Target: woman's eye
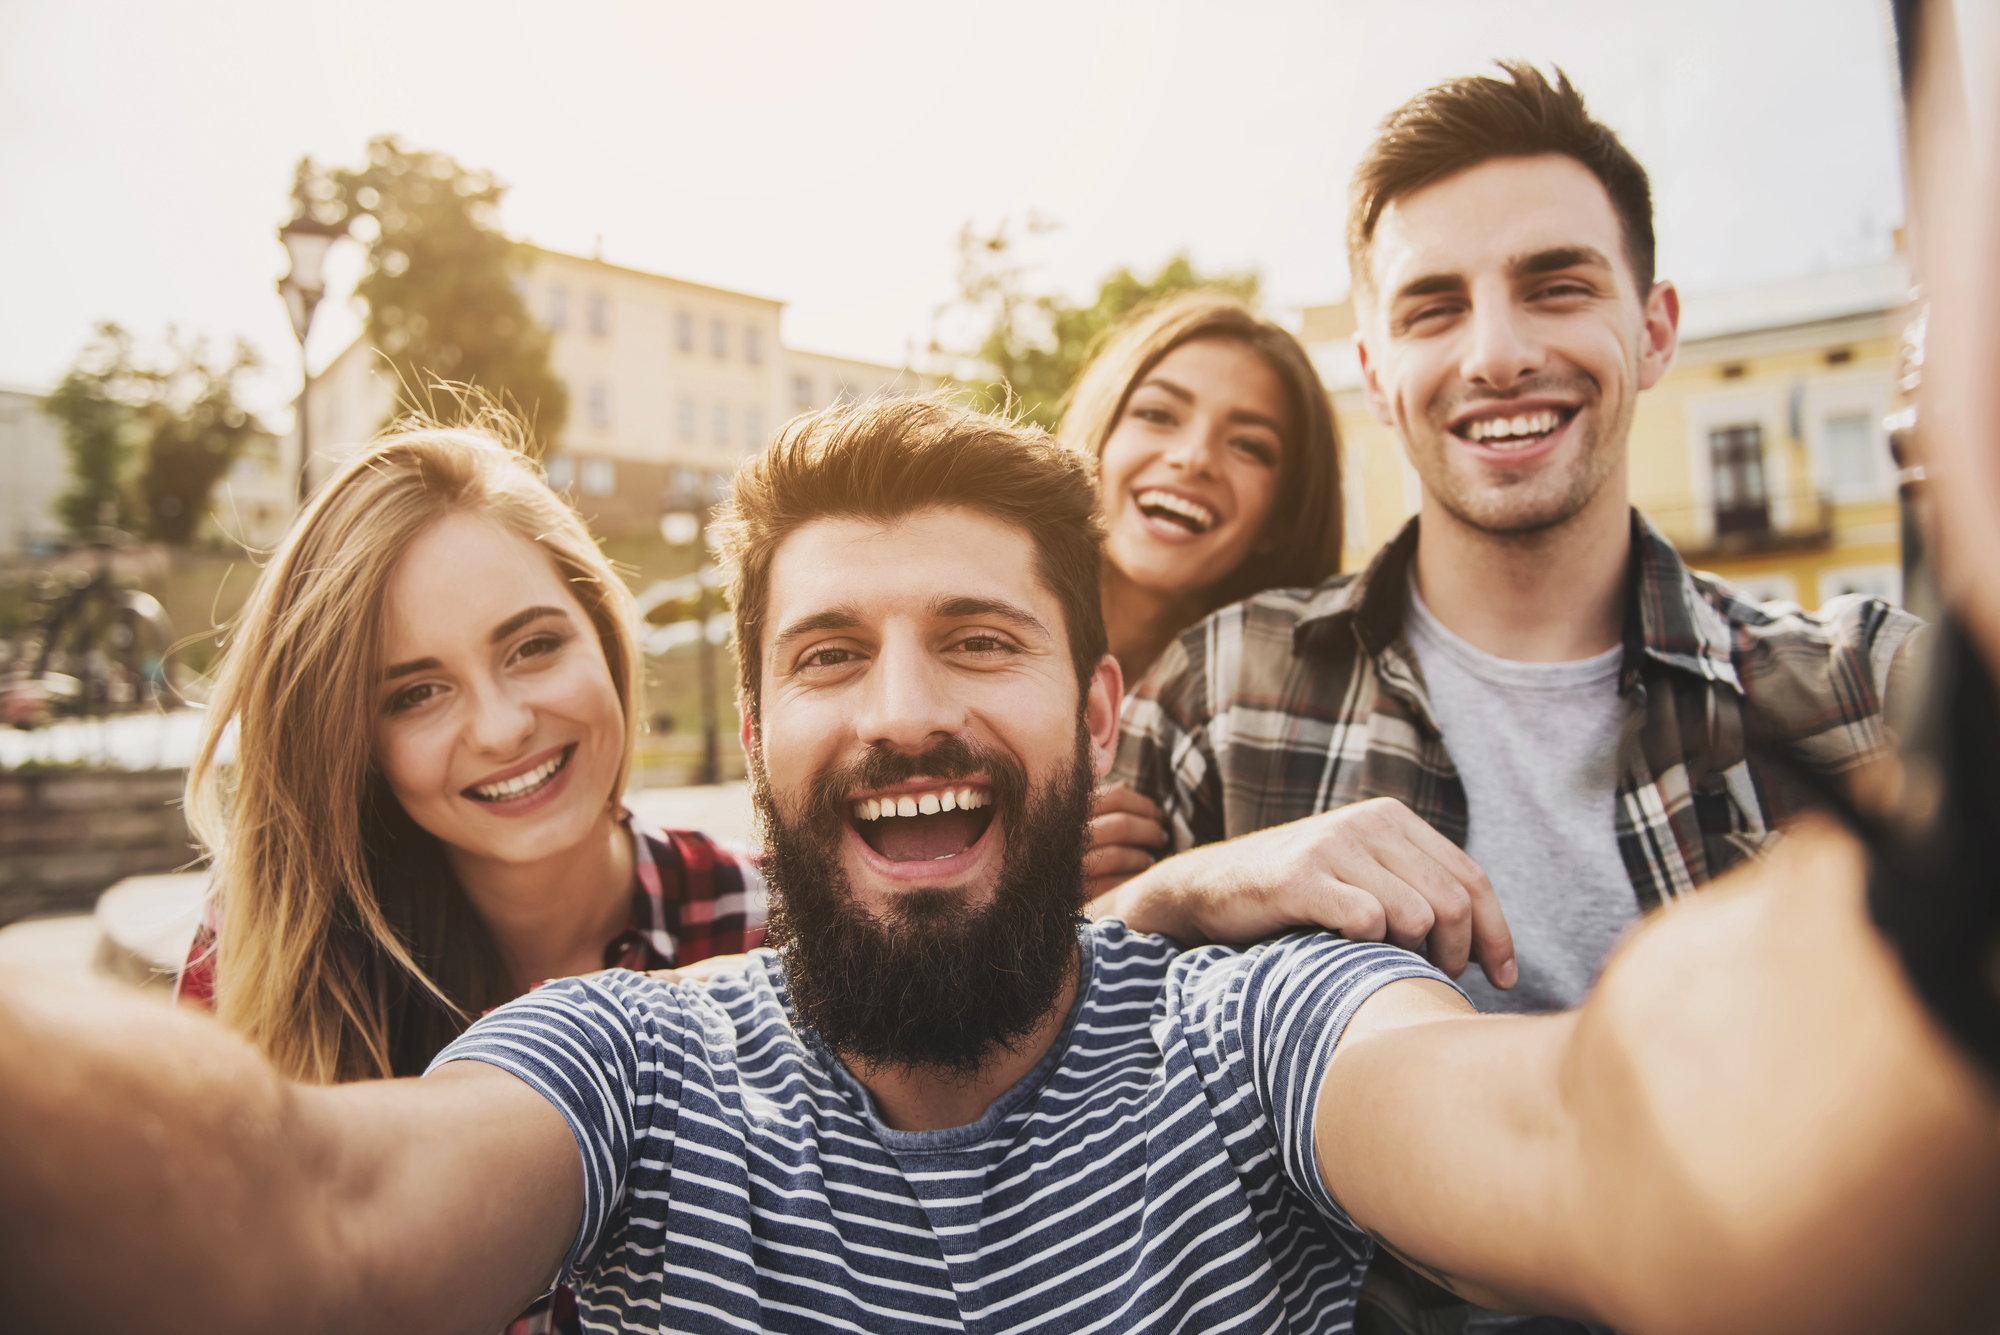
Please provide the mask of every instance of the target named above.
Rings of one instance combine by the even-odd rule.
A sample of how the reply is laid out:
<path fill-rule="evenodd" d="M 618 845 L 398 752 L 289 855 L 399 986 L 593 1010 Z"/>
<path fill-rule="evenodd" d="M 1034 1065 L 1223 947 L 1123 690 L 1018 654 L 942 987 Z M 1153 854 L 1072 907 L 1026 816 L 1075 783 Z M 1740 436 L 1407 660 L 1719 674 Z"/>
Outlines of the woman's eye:
<path fill-rule="evenodd" d="M 391 696 L 384 709 L 388 713 L 400 713 L 426 702 L 437 693 L 438 688 L 433 683 L 418 683 L 402 690 Z"/>
<path fill-rule="evenodd" d="M 1231 442 L 1234 447 L 1248 457 L 1266 467 L 1274 466 L 1278 457 L 1278 450 L 1269 442 L 1256 438 L 1237 438 Z"/>
<path fill-rule="evenodd" d="M 516 653 L 516 660 L 549 655 L 560 649 L 564 642 L 561 636 L 553 634 L 542 634 L 533 637 L 521 645 Z"/>
<path fill-rule="evenodd" d="M 1140 420 L 1157 425 L 1174 425 L 1173 415 L 1167 410 L 1159 407 L 1142 406 L 1130 409 L 1130 415 Z"/>

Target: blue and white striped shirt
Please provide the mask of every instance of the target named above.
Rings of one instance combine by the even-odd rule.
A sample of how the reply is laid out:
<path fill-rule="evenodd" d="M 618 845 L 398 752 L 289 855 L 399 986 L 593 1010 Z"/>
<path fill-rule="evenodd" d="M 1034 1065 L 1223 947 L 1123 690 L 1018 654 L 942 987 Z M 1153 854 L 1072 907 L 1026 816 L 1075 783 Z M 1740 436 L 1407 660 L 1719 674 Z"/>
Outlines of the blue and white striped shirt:
<path fill-rule="evenodd" d="M 1369 1244 L 1333 1200 L 1316 1170 L 1312 1116 L 1339 1033 L 1366 997 L 1393 980 L 1442 976 L 1405 951 L 1302 933 L 1240 951 L 1211 946 L 1188 952 L 1110 921 L 1083 932 L 1082 975 L 1071 1019 L 1042 1062 L 970 1126 L 910 1133 L 885 1126 L 864 1087 L 814 1039 L 795 1028 L 779 957 L 759 950 L 746 973 L 687 988 L 621 971 L 551 984 L 487 1015 L 436 1059 L 488 1061 L 527 1082 L 562 1111 L 580 1147 L 587 1182 L 583 1220 L 562 1272 L 576 1290 L 585 1329 L 607 1331 L 1072 1331 L 1347 1330 Z"/>

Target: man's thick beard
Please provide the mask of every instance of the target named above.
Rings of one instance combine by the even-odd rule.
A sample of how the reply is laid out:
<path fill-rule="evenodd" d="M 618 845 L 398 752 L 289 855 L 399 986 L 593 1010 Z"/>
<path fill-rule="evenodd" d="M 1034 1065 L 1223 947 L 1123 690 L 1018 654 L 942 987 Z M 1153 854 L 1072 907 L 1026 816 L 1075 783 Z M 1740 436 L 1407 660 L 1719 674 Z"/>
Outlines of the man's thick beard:
<path fill-rule="evenodd" d="M 1082 865 L 1092 788 L 1086 737 L 1080 725 L 1074 764 L 1032 794 L 1019 763 L 949 737 L 918 757 L 875 748 L 854 765 L 815 778 L 794 821 L 783 819 L 758 765 L 754 792 L 766 836 L 762 868 L 771 890 L 770 943 L 781 951 L 797 1021 L 853 1066 L 925 1072 L 955 1080 L 970 1080 L 1000 1049 L 1012 1049 L 1046 1020 L 1075 968 L 1084 896 Z M 840 859 L 850 792 L 889 786 L 919 776 L 961 778 L 983 773 L 991 786 L 998 835 L 1005 840 L 1001 870 L 991 903 L 969 907 L 955 888 L 905 891 L 885 920 L 855 902 Z"/>

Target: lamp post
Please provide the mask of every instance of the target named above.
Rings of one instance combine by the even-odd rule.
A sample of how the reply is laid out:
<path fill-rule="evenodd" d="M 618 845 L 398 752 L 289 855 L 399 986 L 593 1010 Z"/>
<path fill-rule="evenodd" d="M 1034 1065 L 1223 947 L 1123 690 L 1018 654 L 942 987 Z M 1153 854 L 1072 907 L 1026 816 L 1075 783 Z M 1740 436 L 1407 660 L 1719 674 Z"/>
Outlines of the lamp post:
<path fill-rule="evenodd" d="M 662 534 L 671 545 L 693 544 L 698 588 L 696 616 L 701 632 L 698 642 L 698 678 L 703 730 L 703 752 L 696 782 L 707 786 L 721 782 L 719 755 L 719 716 L 714 645 L 707 632 L 713 603 L 709 580 L 702 577 L 707 551 L 708 523 L 712 507 L 726 496 L 729 483 L 727 474 L 676 468 L 661 526 Z"/>
<path fill-rule="evenodd" d="M 297 500 L 302 508 L 309 494 L 309 425 L 308 402 L 310 372 L 305 360 L 305 346 L 312 319 L 325 290 L 324 260 L 333 242 L 345 233 L 345 229 L 317 220 L 304 212 L 281 227 L 278 234 L 288 253 L 291 271 L 276 285 L 286 305 L 301 351 L 302 383 L 297 410 L 299 449 Z"/>

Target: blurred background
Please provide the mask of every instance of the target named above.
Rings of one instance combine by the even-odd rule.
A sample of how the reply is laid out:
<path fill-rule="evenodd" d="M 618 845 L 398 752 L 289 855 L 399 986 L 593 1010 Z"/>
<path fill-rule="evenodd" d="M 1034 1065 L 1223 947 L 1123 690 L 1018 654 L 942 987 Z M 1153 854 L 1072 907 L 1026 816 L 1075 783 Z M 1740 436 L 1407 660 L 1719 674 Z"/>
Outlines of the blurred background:
<path fill-rule="evenodd" d="M 640 804 L 675 822 L 747 834 L 725 609 L 705 555 L 704 517 L 737 462 L 798 411 L 955 384 L 1050 422 L 1092 336 L 1146 298 L 1203 281 L 1230 285 L 1301 334 L 1334 398 L 1343 443 L 1348 568 L 1360 566 L 1416 506 L 1416 477 L 1360 400 L 1342 235 L 1346 177 L 1382 115 L 1425 86 L 1510 56 L 1562 67 L 1653 173 L 1661 273 L 1683 291 L 1683 350 L 1670 379 L 1642 399 L 1632 437 L 1634 498 L 1699 567 L 1808 608 L 1847 590 L 1904 598 L 1893 431 L 1909 316 L 1894 40 L 1883 0 L 1296 3 L 737 4 L 186 3 L 175 6 L 0 0 L 0 714 L 0 952 L 137 970 L 185 939 L 191 881 L 130 881 L 184 867 L 191 854 L 172 799 L 198 730 L 201 681 L 232 613 L 312 484 L 436 380 L 475 381 L 528 411 L 549 476 L 589 518 L 641 597 L 651 673 Z"/>

